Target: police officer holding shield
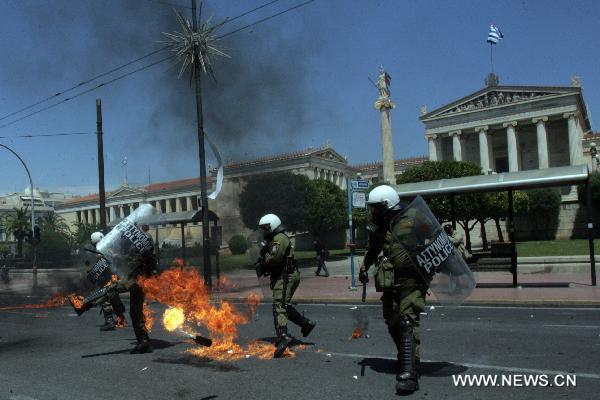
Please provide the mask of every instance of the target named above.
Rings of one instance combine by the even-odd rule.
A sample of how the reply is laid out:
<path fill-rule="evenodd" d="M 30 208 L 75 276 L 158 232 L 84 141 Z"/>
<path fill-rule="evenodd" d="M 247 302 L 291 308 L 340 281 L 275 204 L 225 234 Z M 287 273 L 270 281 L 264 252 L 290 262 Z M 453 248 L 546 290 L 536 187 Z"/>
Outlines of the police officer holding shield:
<path fill-rule="evenodd" d="M 304 337 L 308 336 L 315 327 L 316 323 L 303 316 L 290 304 L 294 293 L 300 282 L 300 274 L 294 258 L 294 248 L 290 239 L 285 233 L 280 219 L 274 214 L 266 214 L 259 220 L 259 227 L 263 232 L 264 240 L 257 269 L 257 276 L 270 276 L 270 287 L 273 291 L 273 312 L 275 329 L 277 340 L 274 357 L 278 358 L 283 356 L 287 347 L 293 342 L 293 337 L 288 334 L 287 325 L 288 319 L 301 327 L 301 332 Z"/>
<path fill-rule="evenodd" d="M 401 395 L 410 394 L 418 389 L 419 344 L 419 315 L 425 308 L 425 299 L 427 284 L 403 246 L 397 241 L 392 233 L 390 224 L 393 218 L 402 211 L 399 195 L 391 186 L 383 185 L 375 188 L 368 194 L 367 209 L 369 217 L 367 253 L 360 268 L 359 278 L 362 283 L 368 282 L 368 269 L 375 264 L 376 289 L 383 292 L 381 299 L 383 307 L 383 315 L 390 334 L 397 348 L 397 375 L 396 392 Z M 410 225 L 405 229 L 412 229 Z"/>
<path fill-rule="evenodd" d="M 101 310 L 105 320 L 104 325 L 100 327 L 100 331 L 106 331 L 115 330 L 116 326 L 124 327 L 126 324 L 124 315 L 125 307 L 118 293 L 119 292 L 113 292 L 101 305 Z M 95 255 L 96 260 L 103 258 L 103 255 L 96 250 L 96 246 L 104 236 L 104 233 L 98 231 L 91 234 L 90 240 L 91 242 L 91 246 L 86 246 L 84 250 Z M 107 283 L 106 280 L 96 280 L 90 279 L 95 285 L 103 286 Z M 110 278 L 112 274 L 110 270 L 109 264 L 102 264 L 108 267 L 108 276 L 104 278 Z M 116 322 L 113 316 L 113 310 L 117 318 Z M 86 264 L 90 263 L 86 260 Z M 88 274 L 88 278 L 90 278 L 90 274 Z M 93 269 L 96 264 L 91 268 Z"/>

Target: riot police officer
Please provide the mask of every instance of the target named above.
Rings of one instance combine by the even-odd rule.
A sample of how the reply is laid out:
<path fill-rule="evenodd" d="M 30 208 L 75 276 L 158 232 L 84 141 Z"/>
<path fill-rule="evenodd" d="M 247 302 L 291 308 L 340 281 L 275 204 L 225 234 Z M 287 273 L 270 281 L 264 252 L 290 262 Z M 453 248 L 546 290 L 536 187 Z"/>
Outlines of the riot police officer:
<path fill-rule="evenodd" d="M 283 356 L 287 347 L 293 342 L 293 337 L 288 334 L 287 325 L 288 319 L 301 327 L 301 332 L 304 337 L 308 336 L 315 327 L 316 323 L 303 316 L 290 304 L 292 297 L 300 282 L 300 274 L 294 258 L 294 248 L 290 238 L 285 234 L 280 218 L 273 214 L 266 214 L 259 220 L 259 227 L 263 232 L 264 241 L 262 246 L 260 264 L 261 274 L 270 275 L 270 287 L 273 291 L 273 311 L 275 330 L 277 337 L 276 350 L 273 357 L 278 358 Z"/>
<path fill-rule="evenodd" d="M 105 322 L 100 328 L 101 331 L 108 331 L 113 330 L 118 326 L 123 328 L 126 324 L 124 315 L 125 307 L 120 298 L 118 292 L 113 292 L 110 297 L 101 303 L 101 309 Z M 98 231 L 91 234 L 90 240 L 92 245 L 83 249 L 94 254 L 95 254 L 97 259 L 103 257 L 100 253 L 96 251 L 96 244 L 104 237 L 103 233 Z M 116 322 L 113 316 L 113 310 L 117 318 Z M 99 282 L 93 282 L 97 284 Z"/>
<path fill-rule="evenodd" d="M 392 235 L 390 224 L 392 218 L 402 211 L 399 195 L 391 186 L 383 185 L 375 188 L 369 193 L 367 203 L 369 219 L 368 234 L 368 245 L 363 264 L 360 268 L 359 278 L 362 283 L 368 282 L 368 269 L 375 264 L 376 274 L 384 274 L 388 272 L 390 277 L 387 283 L 380 276 L 376 276 L 376 281 L 380 283 L 377 289 L 384 292 L 381 298 L 383 308 L 383 315 L 390 334 L 397 348 L 397 372 L 396 393 L 402 395 L 412 393 L 418 389 L 419 339 L 419 314 L 424 310 L 427 285 L 404 248 Z"/>

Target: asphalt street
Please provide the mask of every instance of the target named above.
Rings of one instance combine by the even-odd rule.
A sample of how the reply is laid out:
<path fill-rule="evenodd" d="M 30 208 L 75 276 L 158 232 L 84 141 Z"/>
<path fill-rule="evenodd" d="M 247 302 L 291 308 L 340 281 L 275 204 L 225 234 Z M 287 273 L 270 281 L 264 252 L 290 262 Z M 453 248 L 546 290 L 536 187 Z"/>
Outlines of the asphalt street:
<path fill-rule="evenodd" d="M 181 337 L 167 332 L 156 324 L 151 334 L 155 350 L 152 354 L 129 355 L 134 339 L 132 328 L 100 333 L 101 316 L 93 310 L 78 318 L 70 308 L 0 310 L 0 399 L 18 400 L 121 399 L 369 399 L 395 398 L 394 348 L 383 321 L 380 306 L 301 304 L 297 307 L 319 324 L 293 358 L 262 360 L 251 357 L 228 363 L 195 357 L 185 351 L 194 346 Z M 600 390 L 600 309 L 471 307 L 455 308 L 434 307 L 422 315 L 422 348 L 421 389 L 409 397 L 424 399 L 563 399 L 596 399 Z M 270 304 L 263 304 L 252 322 L 240 328 L 239 343 L 258 338 L 271 341 L 273 332 Z M 453 375 L 508 375 L 514 384 L 494 387 L 461 387 L 454 384 Z M 576 374 L 576 387 L 526 387 L 515 375 L 548 375 L 551 384 L 556 375 Z M 366 328 L 369 338 L 349 339 L 357 320 Z M 300 335 L 297 327 L 291 327 L 292 334 Z M 160 310 L 161 306 L 153 303 L 152 309 Z"/>

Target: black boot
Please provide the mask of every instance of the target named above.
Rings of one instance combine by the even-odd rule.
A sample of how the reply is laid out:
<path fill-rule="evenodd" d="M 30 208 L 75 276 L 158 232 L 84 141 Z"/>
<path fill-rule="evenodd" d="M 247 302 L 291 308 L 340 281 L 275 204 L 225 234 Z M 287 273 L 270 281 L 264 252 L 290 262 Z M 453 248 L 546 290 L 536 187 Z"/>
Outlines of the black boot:
<path fill-rule="evenodd" d="M 148 336 L 147 334 L 143 334 L 138 338 L 138 342 L 134 348 L 129 352 L 132 354 L 152 353 L 153 350 Z"/>
<path fill-rule="evenodd" d="M 274 358 L 280 358 L 284 356 L 286 350 L 293 341 L 293 337 L 289 336 L 287 330 L 287 326 L 276 328 L 276 332 L 278 337 L 276 344 L 276 349 L 274 353 Z"/>
<path fill-rule="evenodd" d="M 396 393 L 400 395 L 406 395 L 418 390 L 418 375 L 416 365 L 416 345 L 413 334 L 413 327 L 411 322 L 408 318 L 404 317 L 396 331 L 392 337 L 399 341 L 398 354 L 398 371 L 396 387 Z"/>
<path fill-rule="evenodd" d="M 115 330 L 116 328 L 116 322 L 113 316 L 111 309 L 104 306 L 103 305 L 102 310 L 105 321 L 104 325 L 100 327 L 100 331 L 108 331 Z"/>
<path fill-rule="evenodd" d="M 301 330 L 303 337 L 307 337 L 309 335 L 316 325 L 316 323 L 301 315 L 295 308 L 288 304 L 287 309 L 288 319 L 297 325 L 301 327 Z"/>

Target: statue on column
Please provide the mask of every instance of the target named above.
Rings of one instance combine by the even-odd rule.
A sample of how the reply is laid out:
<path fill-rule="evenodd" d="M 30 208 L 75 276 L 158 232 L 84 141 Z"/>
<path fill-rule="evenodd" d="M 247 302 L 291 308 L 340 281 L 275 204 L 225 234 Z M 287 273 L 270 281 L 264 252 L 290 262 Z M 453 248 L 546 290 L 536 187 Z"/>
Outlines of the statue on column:
<path fill-rule="evenodd" d="M 381 98 L 389 98 L 390 96 L 390 89 L 389 89 L 391 81 L 391 78 L 383 68 L 383 66 L 380 66 L 379 75 L 377 83 L 377 88 L 379 89 L 380 97 Z"/>
<path fill-rule="evenodd" d="M 383 109 L 391 109 L 395 108 L 395 104 L 391 101 L 390 96 L 390 90 L 391 78 L 389 74 L 384 70 L 383 66 L 380 66 L 378 79 L 375 85 L 379 92 L 379 97 L 374 106 L 377 110 L 381 111 Z"/>

